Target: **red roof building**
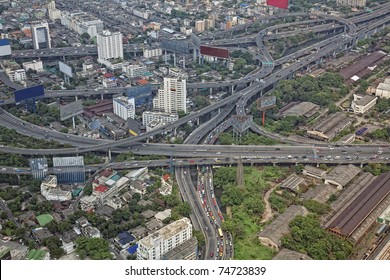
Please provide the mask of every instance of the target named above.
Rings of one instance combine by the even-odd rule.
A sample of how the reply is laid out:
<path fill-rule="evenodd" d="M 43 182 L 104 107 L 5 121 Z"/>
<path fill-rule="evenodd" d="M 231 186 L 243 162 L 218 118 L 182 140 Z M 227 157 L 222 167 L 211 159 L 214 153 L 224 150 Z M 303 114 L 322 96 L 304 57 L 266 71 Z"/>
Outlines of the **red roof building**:
<path fill-rule="evenodd" d="M 94 191 L 102 193 L 106 192 L 106 191 L 110 189 L 108 187 L 103 185 L 100 185 L 94 189 Z"/>

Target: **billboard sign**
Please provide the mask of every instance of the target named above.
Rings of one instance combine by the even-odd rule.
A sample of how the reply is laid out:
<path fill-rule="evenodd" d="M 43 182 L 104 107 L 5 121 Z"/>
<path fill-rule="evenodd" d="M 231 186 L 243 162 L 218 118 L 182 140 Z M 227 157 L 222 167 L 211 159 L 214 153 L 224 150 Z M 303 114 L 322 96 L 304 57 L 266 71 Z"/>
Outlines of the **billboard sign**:
<path fill-rule="evenodd" d="M 271 108 L 276 106 L 276 96 L 265 96 L 267 97 L 262 97 L 257 100 L 257 108 L 261 111 L 263 111 Z"/>
<path fill-rule="evenodd" d="M 162 39 L 160 45 L 161 49 L 175 53 L 182 54 L 188 54 L 190 53 L 189 44 L 188 40 L 178 40 Z"/>
<path fill-rule="evenodd" d="M 202 55 L 206 55 L 214 57 L 222 58 L 227 59 L 229 58 L 229 50 L 227 49 L 213 47 L 205 46 L 201 45 L 203 46 L 200 46 L 200 52 Z"/>
<path fill-rule="evenodd" d="M 7 39 L 0 39 L 0 57 L 3 56 L 11 55 L 11 50 L 10 41 Z"/>
<path fill-rule="evenodd" d="M 78 115 L 83 113 L 83 107 L 82 100 L 79 100 L 68 104 L 61 107 L 60 108 L 60 117 L 61 121 L 63 121 L 70 118 Z"/>
<path fill-rule="evenodd" d="M 191 36 L 191 41 L 194 46 L 198 49 L 200 48 L 201 44 L 201 39 L 196 35 L 192 33 Z"/>
<path fill-rule="evenodd" d="M 59 68 L 60 72 L 64 73 L 66 76 L 67 74 L 67 76 L 72 78 L 73 76 L 72 72 L 72 68 L 68 65 L 64 63 L 61 61 L 59 61 Z"/>
<path fill-rule="evenodd" d="M 39 85 L 35 86 L 14 91 L 14 96 L 16 104 L 17 103 L 19 103 L 23 101 L 31 99 L 35 99 L 42 98 L 44 95 L 44 89 L 43 85 Z"/>
<path fill-rule="evenodd" d="M 272 6 L 283 9 L 288 9 L 288 0 L 267 0 L 267 5 Z"/>

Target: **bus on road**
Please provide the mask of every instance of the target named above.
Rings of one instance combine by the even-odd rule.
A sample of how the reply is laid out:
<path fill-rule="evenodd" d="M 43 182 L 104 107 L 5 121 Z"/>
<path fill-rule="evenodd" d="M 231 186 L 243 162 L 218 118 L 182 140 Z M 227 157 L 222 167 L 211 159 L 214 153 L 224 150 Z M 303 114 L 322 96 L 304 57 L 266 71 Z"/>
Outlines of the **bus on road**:
<path fill-rule="evenodd" d="M 223 238 L 223 233 L 221 228 L 218 228 L 218 232 L 220 237 Z"/>

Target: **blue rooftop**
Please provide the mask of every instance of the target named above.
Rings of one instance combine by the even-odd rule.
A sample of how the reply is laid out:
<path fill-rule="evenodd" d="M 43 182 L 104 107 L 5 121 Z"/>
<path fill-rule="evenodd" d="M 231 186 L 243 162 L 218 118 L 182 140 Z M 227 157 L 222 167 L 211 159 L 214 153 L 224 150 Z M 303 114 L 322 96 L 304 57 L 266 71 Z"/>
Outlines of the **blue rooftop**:
<path fill-rule="evenodd" d="M 136 253 L 136 252 L 138 248 L 138 244 L 136 244 L 132 246 L 127 249 L 127 250 L 129 254 L 133 254 Z"/>
<path fill-rule="evenodd" d="M 109 179 L 116 181 L 120 179 L 121 177 L 121 176 L 117 174 L 113 176 Z"/>
<path fill-rule="evenodd" d="M 119 243 L 122 245 L 128 244 L 129 243 L 135 240 L 135 237 L 128 232 L 123 232 L 118 234 Z"/>

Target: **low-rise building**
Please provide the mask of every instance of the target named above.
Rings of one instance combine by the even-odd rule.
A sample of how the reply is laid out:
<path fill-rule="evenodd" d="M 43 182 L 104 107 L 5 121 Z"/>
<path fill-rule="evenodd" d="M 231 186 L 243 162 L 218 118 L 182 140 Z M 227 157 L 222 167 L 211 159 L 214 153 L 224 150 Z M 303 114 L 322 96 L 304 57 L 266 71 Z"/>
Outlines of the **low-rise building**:
<path fill-rule="evenodd" d="M 352 124 L 353 119 L 349 117 L 343 112 L 337 112 L 330 115 L 321 121 L 315 126 L 314 126 L 312 130 L 307 131 L 308 136 L 317 139 L 327 141 L 331 140 L 333 138 L 340 132 L 347 127 Z"/>
<path fill-rule="evenodd" d="M 82 210 L 88 212 L 93 211 L 98 204 L 99 204 L 99 198 L 93 195 L 88 195 L 90 196 L 83 196 L 80 200 L 80 205 Z"/>
<path fill-rule="evenodd" d="M 166 209 L 166 210 L 158 212 L 159 213 L 156 213 L 154 217 L 159 220 L 162 221 L 166 219 L 171 217 L 171 211 L 172 213 L 171 209 Z"/>
<path fill-rule="evenodd" d="M 352 102 L 351 107 L 353 110 L 355 114 L 364 114 L 370 109 L 375 106 L 378 97 L 367 95 L 362 96 L 360 95 L 354 94 L 354 99 Z"/>
<path fill-rule="evenodd" d="M 136 240 L 136 239 L 133 235 L 126 231 L 118 234 L 118 235 L 114 240 L 115 242 L 121 249 L 125 249 L 130 247 Z"/>
<path fill-rule="evenodd" d="M 43 71 L 43 65 L 42 61 L 38 60 L 32 60 L 34 61 L 24 62 L 22 65 L 24 70 L 27 72 L 30 69 L 39 72 Z"/>
<path fill-rule="evenodd" d="M 75 241 L 78 237 L 78 235 L 73 229 L 62 234 L 61 239 L 62 243 L 62 247 L 66 253 L 66 254 L 70 254 L 74 252 L 76 248 L 75 243 Z"/>
<path fill-rule="evenodd" d="M 142 239 L 138 242 L 137 259 L 140 260 L 157 260 L 162 259 L 165 254 L 191 238 L 192 236 L 192 224 L 188 218 L 183 218 L 168 225 Z"/>
<path fill-rule="evenodd" d="M 299 185 L 303 183 L 305 180 L 297 175 L 295 174 L 291 174 L 291 175 L 281 182 L 280 187 L 283 189 L 289 189 L 290 191 L 297 192 L 299 191 Z"/>
<path fill-rule="evenodd" d="M 171 123 L 177 121 L 179 118 L 177 114 L 173 114 L 161 112 L 158 112 L 144 111 L 142 115 L 142 124 L 145 126 L 152 121 L 157 119 L 167 123 Z"/>
<path fill-rule="evenodd" d="M 25 258 L 27 260 L 50 260 L 50 256 L 49 252 L 45 251 L 46 250 L 41 250 L 31 249 L 28 253 Z"/>
<path fill-rule="evenodd" d="M 24 69 L 10 70 L 12 69 L 6 69 L 6 73 L 9 78 L 12 82 L 19 82 L 23 81 L 27 79 L 26 72 Z"/>
<path fill-rule="evenodd" d="M 147 67 L 144 65 L 129 65 L 123 67 L 123 72 L 126 72 L 131 78 L 140 77 L 144 76 L 144 73 L 147 72 Z"/>
<path fill-rule="evenodd" d="M 276 250 L 279 250 L 281 243 L 281 238 L 290 232 L 289 224 L 296 216 L 300 215 L 304 216 L 308 214 L 308 211 L 302 206 L 292 205 L 287 208 L 285 212 L 277 217 L 273 222 L 265 227 L 263 231 L 258 234 L 261 243 L 265 246 L 270 247 Z"/>
<path fill-rule="evenodd" d="M 70 191 L 61 190 L 58 186 L 57 183 L 57 176 L 53 175 L 49 175 L 49 176 L 45 178 L 41 184 L 41 194 L 49 201 L 68 201 L 72 199 L 72 195 Z"/>
<path fill-rule="evenodd" d="M 283 247 L 273 258 L 273 260 L 312 260 L 312 258 L 311 258 L 305 254 L 300 253 L 295 251 L 284 248 Z"/>
<path fill-rule="evenodd" d="M 389 99 L 390 97 L 390 78 L 386 78 L 384 82 L 379 84 L 376 89 L 375 94 L 377 97 Z"/>
<path fill-rule="evenodd" d="M 310 200 L 314 200 L 321 203 L 326 203 L 332 195 L 337 193 L 338 191 L 336 188 L 328 184 L 321 184 L 317 186 L 316 187 L 309 190 L 304 194 L 303 198 L 305 201 Z"/>
<path fill-rule="evenodd" d="M 303 175 L 312 177 L 318 179 L 323 179 L 325 177 L 326 173 L 327 172 L 323 170 L 312 166 L 310 165 L 306 165 L 303 170 Z"/>
<path fill-rule="evenodd" d="M 325 183 L 333 185 L 337 187 L 337 189 L 341 190 L 352 180 L 361 172 L 361 169 L 351 164 L 347 165 L 339 165 L 332 169 L 325 177 Z"/>
<path fill-rule="evenodd" d="M 160 57 L 162 54 L 162 49 L 160 48 L 144 48 L 143 52 L 143 56 L 148 59 L 154 57 Z"/>

